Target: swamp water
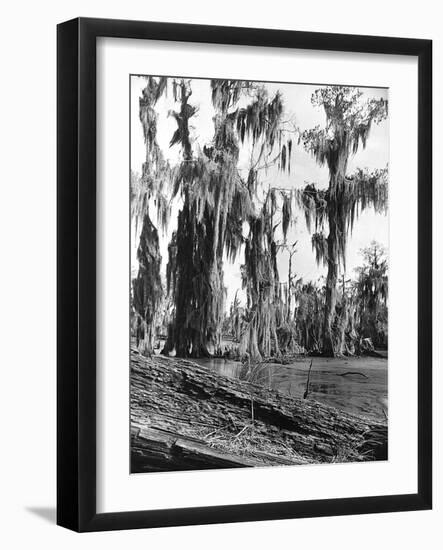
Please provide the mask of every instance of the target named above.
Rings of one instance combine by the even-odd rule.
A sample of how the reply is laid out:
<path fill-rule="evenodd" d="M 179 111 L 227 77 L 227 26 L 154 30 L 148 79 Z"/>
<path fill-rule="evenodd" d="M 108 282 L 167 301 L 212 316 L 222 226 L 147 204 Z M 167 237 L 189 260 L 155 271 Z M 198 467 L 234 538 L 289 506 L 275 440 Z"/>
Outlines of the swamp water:
<path fill-rule="evenodd" d="M 258 370 L 252 374 L 252 381 L 263 386 L 271 388 L 294 397 L 302 398 L 305 391 L 310 362 L 313 361 L 310 378 L 308 399 L 313 399 L 341 410 L 380 421 L 385 421 L 387 413 L 388 365 L 388 359 L 370 357 L 352 358 L 338 358 L 302 357 L 287 365 L 272 363 L 261 365 Z M 195 362 L 212 370 L 221 375 L 232 378 L 247 379 L 247 366 L 235 361 L 222 359 L 196 359 Z"/>

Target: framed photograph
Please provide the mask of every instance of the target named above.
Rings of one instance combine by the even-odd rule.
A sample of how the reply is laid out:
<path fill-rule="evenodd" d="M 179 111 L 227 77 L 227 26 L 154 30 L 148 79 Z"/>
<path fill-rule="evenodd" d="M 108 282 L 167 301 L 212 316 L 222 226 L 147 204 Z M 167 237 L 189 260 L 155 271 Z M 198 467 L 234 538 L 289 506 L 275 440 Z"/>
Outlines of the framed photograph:
<path fill-rule="evenodd" d="M 430 509 L 432 505 L 431 263 L 432 99 L 432 42 L 425 40 L 79 18 L 58 25 L 58 520 L 58 524 L 77 531 L 90 531 Z"/>

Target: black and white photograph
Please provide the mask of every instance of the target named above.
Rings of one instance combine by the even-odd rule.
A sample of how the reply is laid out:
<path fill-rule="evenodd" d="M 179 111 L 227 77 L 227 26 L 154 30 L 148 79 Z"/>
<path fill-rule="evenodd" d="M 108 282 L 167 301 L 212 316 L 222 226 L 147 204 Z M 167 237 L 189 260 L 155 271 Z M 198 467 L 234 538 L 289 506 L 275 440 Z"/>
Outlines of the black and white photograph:
<path fill-rule="evenodd" d="M 316 84 L 280 83 L 142 75 L 131 75 L 130 127 L 131 279 L 130 329 L 131 350 L 131 473 L 217 468 L 254 467 L 371 461 L 388 459 L 388 224 L 389 132 L 388 89 Z"/>
<path fill-rule="evenodd" d="M 267 550 L 290 546 L 310 550 L 435 549 L 441 537 L 443 485 L 436 482 L 436 465 L 441 464 L 443 408 L 437 394 L 442 377 L 443 292 L 439 283 L 443 278 L 443 215 L 443 164 L 435 151 L 443 151 L 443 102 L 432 100 L 443 92 L 443 35 L 438 3 L 427 0 L 399 12 L 397 4 L 374 1 L 359 10 L 348 0 L 297 3 L 281 0 L 266 5 L 228 0 L 217 6 L 203 1 L 188 2 L 24 2 L 4 5 L 2 127 L 4 134 L 2 236 L 2 441 L 7 452 L 1 453 L 2 546 L 8 550 L 33 548 L 41 540 L 46 550 L 94 549 L 149 548 L 164 550 Z"/>

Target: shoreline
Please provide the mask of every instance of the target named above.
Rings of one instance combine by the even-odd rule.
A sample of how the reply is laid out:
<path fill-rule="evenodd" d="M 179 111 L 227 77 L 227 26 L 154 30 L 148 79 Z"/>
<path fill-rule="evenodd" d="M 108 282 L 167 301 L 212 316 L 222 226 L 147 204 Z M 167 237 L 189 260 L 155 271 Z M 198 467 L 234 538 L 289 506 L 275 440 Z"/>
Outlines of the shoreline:
<path fill-rule="evenodd" d="M 248 382 L 219 375 L 190 360 L 159 356 L 145 358 L 132 348 L 131 353 L 131 473 L 196 469 L 244 467 L 380 460 L 387 459 L 387 422 L 381 422 L 345 412 L 310 398 L 305 400 L 287 395 L 279 391 Z"/>

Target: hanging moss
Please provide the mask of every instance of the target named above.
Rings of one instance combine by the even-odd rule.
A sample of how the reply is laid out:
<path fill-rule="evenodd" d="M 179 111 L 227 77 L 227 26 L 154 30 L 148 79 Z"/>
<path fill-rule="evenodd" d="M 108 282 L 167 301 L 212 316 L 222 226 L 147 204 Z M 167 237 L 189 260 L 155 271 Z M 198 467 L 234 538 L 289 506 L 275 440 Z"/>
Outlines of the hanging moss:
<path fill-rule="evenodd" d="M 159 251 L 159 247 L 158 234 L 147 213 L 144 218 L 137 255 L 139 263 L 139 268 L 137 277 L 132 281 L 133 291 L 133 306 L 137 315 L 137 325 L 136 338 L 139 351 L 145 355 L 151 355 L 153 350 L 156 333 L 155 332 L 158 321 L 158 306 L 162 298 L 162 286 L 160 276 L 160 271 L 161 257 Z"/>
<path fill-rule="evenodd" d="M 171 141 L 171 145 L 181 144 L 184 159 L 173 173 L 173 196 L 180 193 L 183 200 L 183 207 L 179 214 L 176 239 L 176 271 L 174 288 L 175 318 L 175 348 L 178 355 L 185 356 L 207 355 L 210 349 L 217 349 L 220 345 L 224 311 L 223 260 L 225 256 L 231 261 L 235 259 L 244 242 L 242 224 L 255 215 L 253 196 L 256 178 L 252 169 L 246 186 L 238 171 L 239 143 L 247 139 L 259 144 L 263 152 L 266 145 L 271 148 L 275 139 L 282 110 L 281 96 L 277 94 L 270 100 L 263 87 L 245 81 L 211 80 L 212 99 L 215 109 L 213 141 L 200 151 L 192 152 L 188 120 L 198 112 L 187 103 L 191 94 L 189 82 L 175 83 L 175 96 L 180 102 L 180 111 L 169 113 L 176 119 L 178 127 Z M 253 100 L 244 108 L 238 109 L 237 104 L 243 94 Z M 274 192 L 271 197 L 275 210 L 276 196 Z M 275 249 L 274 260 L 276 270 Z"/>
<path fill-rule="evenodd" d="M 137 277 L 132 281 L 133 291 L 133 304 L 135 319 L 137 343 L 141 352 L 147 355 L 152 353 L 157 329 L 160 321 L 158 313 L 163 294 L 160 272 L 161 259 L 159 249 L 158 233 L 151 219 L 149 208 L 149 202 L 153 198 L 157 209 L 157 217 L 163 230 L 167 224 L 169 207 L 163 193 L 164 182 L 169 178 L 169 165 L 164 159 L 157 142 L 157 115 L 154 108 L 157 102 L 166 89 L 167 79 L 149 77 L 139 101 L 139 117 L 142 125 L 146 152 L 145 161 L 143 165 L 141 178 L 131 177 L 131 217 L 134 221 L 136 234 L 138 234 L 138 226 L 142 225 L 137 255 L 139 265 Z"/>
<path fill-rule="evenodd" d="M 370 338 L 375 347 L 387 348 L 387 340 L 388 310 L 387 306 L 388 294 L 388 265 L 384 248 L 376 242 L 374 240 L 369 247 L 361 251 L 364 259 L 364 265 L 357 269 L 357 280 L 355 284 L 355 290 L 359 297 L 357 305 L 358 323 L 358 330 L 362 338 Z"/>
<path fill-rule="evenodd" d="M 292 191 L 288 192 L 282 192 L 282 197 L 283 201 L 282 206 L 282 230 L 285 244 L 287 237 L 287 233 L 290 225 L 293 220 L 292 204 L 293 202 L 293 195 Z"/>
<path fill-rule="evenodd" d="M 270 190 L 258 215 L 250 218 L 249 223 L 249 234 L 245 244 L 245 263 L 242 270 L 243 285 L 247 293 L 247 317 L 240 345 L 240 355 L 247 355 L 255 361 L 273 355 L 280 355 L 279 342 L 277 333 L 279 313 L 281 306 L 281 298 L 279 280 L 276 258 L 277 251 L 275 239 L 275 228 L 272 221 L 276 211 L 275 194 Z"/>
<path fill-rule="evenodd" d="M 323 323 L 323 350 L 326 355 L 334 356 L 337 352 L 333 331 L 337 298 L 337 280 L 339 263 L 346 269 L 346 250 L 347 238 L 359 213 L 370 206 L 379 212 L 387 208 L 387 169 L 370 173 L 360 170 L 351 176 L 347 176 L 347 165 L 351 154 L 355 154 L 360 146 L 365 147 L 372 123 L 380 123 L 387 115 L 387 103 L 384 99 L 361 101 L 362 93 L 354 88 L 339 86 L 330 86 L 316 90 L 312 97 L 313 105 L 322 107 L 326 115 L 326 127 L 322 129 L 318 126 L 301 134 L 300 138 L 306 150 L 311 153 L 320 165 L 327 164 L 329 171 L 329 185 L 327 191 L 320 192 L 312 185 L 308 185 L 298 195 L 299 204 L 304 208 L 308 230 L 315 224 L 315 234 L 313 244 L 318 260 L 326 262 L 328 267 L 326 286 L 325 313 Z M 326 244 L 323 235 L 323 229 L 329 229 Z"/>

